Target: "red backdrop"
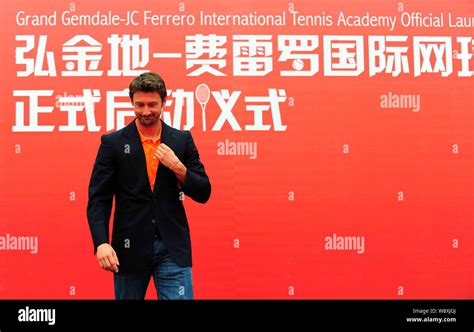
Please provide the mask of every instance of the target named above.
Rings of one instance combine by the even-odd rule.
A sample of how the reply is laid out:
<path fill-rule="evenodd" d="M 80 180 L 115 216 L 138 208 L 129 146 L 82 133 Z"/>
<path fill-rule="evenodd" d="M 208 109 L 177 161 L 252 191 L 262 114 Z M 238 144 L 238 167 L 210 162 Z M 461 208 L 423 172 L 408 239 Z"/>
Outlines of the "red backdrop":
<path fill-rule="evenodd" d="M 391 1 L 240 1 L 237 7 L 233 2 L 122 1 L 118 2 L 79 1 L 72 3 L 17 1 L 2 1 L 0 33 L 1 46 L 0 187 L 0 298 L 84 299 L 113 298 L 112 274 L 101 271 L 92 253 L 92 243 L 86 219 L 87 187 L 101 135 L 121 127 L 117 120 L 124 108 L 113 108 L 112 92 L 126 89 L 136 71 L 152 70 L 162 74 L 172 95 L 164 111 L 172 117 L 182 111 L 182 119 L 174 124 L 181 129 L 194 118 L 191 130 L 214 188 L 210 201 L 204 206 L 185 199 L 193 245 L 195 298 L 348 299 L 393 298 L 456 299 L 473 297 L 473 134 L 472 27 L 453 27 L 457 17 L 467 23 L 474 13 L 472 0 L 402 3 Z M 134 11 L 137 24 L 71 26 L 60 18 L 66 10 L 78 15 L 113 14 L 123 17 Z M 259 15 L 262 25 L 239 25 L 235 22 L 217 26 L 202 25 L 200 12 L 210 15 Z M 195 24 L 144 24 L 144 14 L 148 10 L 157 15 L 191 15 Z M 84 107 L 84 99 L 71 101 L 83 106 L 75 110 L 59 97 L 85 95 L 84 89 L 97 90 L 100 100 Z M 206 107 L 206 131 L 203 127 L 201 107 L 193 92 L 203 82 L 212 93 Z M 241 142 L 257 148 L 257 155 L 233 155 L 230 144 Z M 356 21 L 338 22 L 340 16 L 374 17 L 373 26 L 348 26 Z M 316 21 L 314 25 L 296 26 L 291 10 Z M 56 11 L 56 25 L 35 25 L 34 15 L 47 15 L 51 21 Z M 234 106 L 223 110 L 225 91 L 238 96 Z M 269 24 L 268 14 L 276 19 L 285 12 L 285 22 L 280 26 Z M 386 41 L 382 58 L 377 56 L 375 41 Z M 13 239 L 26 241 L 22 250 L 13 250 Z M 438 16 L 443 16 L 443 27 L 416 26 L 434 24 Z M 396 17 L 394 26 L 385 26 L 382 17 Z M 404 53 L 390 66 L 387 55 Z M 293 46 L 278 40 L 290 34 Z M 129 49 L 125 39 L 137 38 Z M 87 52 L 76 59 L 67 55 Z M 151 286 L 147 298 L 156 297 Z M 296 76 L 284 76 L 287 69 Z M 333 37 L 340 36 L 349 46 Z M 378 64 L 384 69 L 374 73 Z"/>

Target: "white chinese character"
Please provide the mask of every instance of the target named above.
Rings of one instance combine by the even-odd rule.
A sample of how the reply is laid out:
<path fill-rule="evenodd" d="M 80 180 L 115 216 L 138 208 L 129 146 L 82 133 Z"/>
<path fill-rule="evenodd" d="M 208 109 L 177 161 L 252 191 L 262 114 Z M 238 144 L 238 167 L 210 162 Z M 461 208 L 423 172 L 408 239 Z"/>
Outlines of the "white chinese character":
<path fill-rule="evenodd" d="M 272 56 L 273 52 L 272 48 L 271 35 L 234 35 L 233 42 L 233 70 L 234 76 L 264 76 L 273 70 Z"/>
<path fill-rule="evenodd" d="M 269 95 L 267 96 L 263 96 L 245 97 L 245 103 L 259 103 L 254 105 L 246 105 L 246 111 L 254 111 L 254 124 L 245 126 L 245 130 L 267 131 L 271 129 L 271 125 L 263 125 L 263 112 L 266 111 L 271 110 L 274 131 L 285 131 L 287 127 L 286 125 L 282 125 L 280 110 L 279 104 L 286 101 L 286 91 L 283 89 L 268 89 Z"/>
<path fill-rule="evenodd" d="M 139 35 L 124 35 L 120 38 L 117 34 L 113 34 L 108 38 L 108 42 L 111 46 L 111 69 L 107 71 L 109 76 L 137 76 L 144 72 L 149 71 L 145 69 L 138 69 L 145 67 L 149 62 L 149 38 L 139 38 Z M 118 62 L 121 54 L 121 64 Z"/>
<path fill-rule="evenodd" d="M 115 128 L 118 130 L 126 126 L 125 118 L 135 115 L 132 104 L 130 100 L 129 94 L 129 90 L 128 88 L 121 91 L 107 91 L 106 98 L 106 130 L 109 131 Z M 116 98 L 120 98 L 123 100 L 126 96 L 127 102 L 121 101 L 116 101 Z M 117 109 L 122 109 L 118 111 Z"/>
<path fill-rule="evenodd" d="M 22 100 L 15 103 L 15 124 L 12 128 L 12 132 L 52 132 L 55 126 L 51 125 L 38 125 L 38 113 L 50 113 L 53 111 L 53 107 L 39 106 L 38 101 L 39 97 L 44 96 L 52 96 L 54 91 L 52 90 L 13 90 L 13 96 L 18 97 L 29 97 L 29 112 L 28 125 L 25 124 L 25 104 Z"/>
<path fill-rule="evenodd" d="M 231 95 L 227 89 L 223 89 L 219 91 L 213 91 L 212 94 L 221 110 L 221 113 L 211 131 L 219 131 L 226 122 L 228 122 L 234 131 L 240 131 L 242 130 L 239 124 L 233 115 L 232 110 L 236 103 L 242 91 L 233 91 Z"/>
<path fill-rule="evenodd" d="M 85 109 L 88 132 L 96 132 L 100 130 L 101 126 L 96 126 L 94 113 L 95 103 L 98 103 L 101 99 L 99 90 L 94 89 L 92 94 L 91 89 L 83 89 L 83 96 L 72 96 L 60 97 L 58 101 L 60 110 L 68 112 L 68 124 L 65 126 L 59 126 L 59 131 L 83 131 L 85 127 L 84 125 L 77 125 L 77 112 L 83 111 Z"/>
<path fill-rule="evenodd" d="M 397 77 L 401 73 L 410 73 L 408 62 L 407 51 L 409 46 L 394 46 L 396 45 L 386 46 L 386 43 L 406 42 L 408 38 L 407 36 L 369 36 L 368 42 L 369 60 L 369 76 L 371 77 L 385 70 L 385 73 L 391 73 L 393 77 Z"/>
<path fill-rule="evenodd" d="M 324 48 L 324 72 L 325 76 L 359 76 L 364 70 L 364 53 L 363 36 L 350 36 L 328 35 L 323 38 Z"/>
<path fill-rule="evenodd" d="M 172 106 L 173 102 L 172 97 L 174 100 L 173 120 L 171 120 L 171 115 L 169 111 L 163 110 L 163 121 L 167 124 L 174 128 L 178 129 L 189 130 L 194 127 L 194 93 L 185 91 L 182 89 L 176 89 L 178 90 L 169 93 L 166 102 L 165 106 Z M 186 109 L 186 124 L 182 128 L 182 120 L 183 110 L 184 106 Z"/>
<path fill-rule="evenodd" d="M 97 41 L 88 35 L 77 35 L 63 44 L 63 60 L 66 61 L 66 71 L 62 71 L 62 76 L 102 76 L 102 71 L 96 70 L 103 55 L 99 53 L 103 46 Z M 88 46 L 77 45 L 85 42 Z"/>
<path fill-rule="evenodd" d="M 416 77 L 421 75 L 421 73 L 437 73 L 441 72 L 442 77 L 448 77 L 452 72 L 452 44 L 451 37 L 423 36 L 413 36 L 414 58 L 414 76 Z M 435 62 L 433 66 L 432 62 L 432 58 Z"/>
<path fill-rule="evenodd" d="M 46 52 L 46 48 L 47 36 L 43 35 L 39 36 L 38 45 L 35 58 L 25 58 L 25 53 L 27 53 L 34 49 L 35 45 L 35 35 L 16 35 L 16 41 L 25 41 L 25 46 L 21 47 L 20 46 L 16 47 L 15 58 L 17 65 L 25 65 L 25 70 L 16 72 L 18 77 L 26 77 L 32 74 L 35 76 L 56 76 L 56 68 L 54 60 L 54 54 L 50 51 Z M 46 56 L 47 70 L 43 69 Z"/>
<path fill-rule="evenodd" d="M 196 34 L 198 35 L 186 36 L 186 69 L 189 69 L 193 67 L 198 66 L 197 68 L 187 74 L 187 76 L 199 76 L 206 72 L 212 75 L 219 76 L 227 76 L 219 70 L 226 66 L 226 61 L 224 57 L 227 53 L 227 49 L 222 47 L 227 41 L 227 36 L 218 36 L 214 34 L 208 35 Z"/>
<path fill-rule="evenodd" d="M 292 66 L 294 70 L 289 70 L 281 71 L 281 76 L 312 76 L 318 72 L 319 68 L 318 59 L 319 59 L 318 55 L 312 53 L 318 46 L 318 36 L 314 35 L 278 35 L 278 50 L 282 52 L 278 60 L 279 61 L 285 61 L 292 60 Z"/>
<path fill-rule="evenodd" d="M 471 37 L 457 37 L 457 41 L 461 47 L 461 51 L 457 53 L 457 59 L 461 60 L 461 69 L 458 73 L 458 77 L 470 77 L 474 75 L 474 71 L 469 69 L 469 63 L 473 56 L 473 54 L 470 50 L 474 49 L 474 39 Z"/>

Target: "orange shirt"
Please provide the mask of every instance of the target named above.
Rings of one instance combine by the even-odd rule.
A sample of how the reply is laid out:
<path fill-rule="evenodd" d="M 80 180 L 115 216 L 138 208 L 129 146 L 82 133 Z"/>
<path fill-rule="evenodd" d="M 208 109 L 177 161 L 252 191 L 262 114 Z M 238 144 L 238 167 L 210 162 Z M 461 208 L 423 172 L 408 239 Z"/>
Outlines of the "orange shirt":
<path fill-rule="evenodd" d="M 161 131 L 155 139 L 148 138 L 141 133 L 137 126 L 140 137 L 142 144 L 143 149 L 145 154 L 147 171 L 152 192 L 153 191 L 156 178 L 157 171 L 159 163 L 159 159 L 154 156 L 157 148 L 161 142 Z"/>

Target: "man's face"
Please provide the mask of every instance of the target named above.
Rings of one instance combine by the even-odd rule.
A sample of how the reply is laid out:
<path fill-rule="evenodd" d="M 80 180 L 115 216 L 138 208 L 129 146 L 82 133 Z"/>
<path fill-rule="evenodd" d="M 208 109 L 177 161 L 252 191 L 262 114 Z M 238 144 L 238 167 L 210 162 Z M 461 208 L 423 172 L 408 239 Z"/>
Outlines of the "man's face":
<path fill-rule="evenodd" d="M 156 92 L 148 92 L 138 91 L 133 94 L 133 105 L 135 114 L 138 119 L 142 125 L 146 126 L 150 126 L 156 123 L 160 119 L 162 107 L 162 101 L 160 95 Z"/>

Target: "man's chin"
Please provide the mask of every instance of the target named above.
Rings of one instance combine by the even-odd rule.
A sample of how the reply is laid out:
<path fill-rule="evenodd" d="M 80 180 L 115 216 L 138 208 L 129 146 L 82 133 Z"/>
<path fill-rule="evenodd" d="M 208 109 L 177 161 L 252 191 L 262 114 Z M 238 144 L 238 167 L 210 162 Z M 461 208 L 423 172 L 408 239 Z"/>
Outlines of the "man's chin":
<path fill-rule="evenodd" d="M 150 119 L 146 120 L 141 118 L 138 118 L 139 122 L 144 126 L 151 126 L 156 124 L 159 120 L 160 119 Z"/>

